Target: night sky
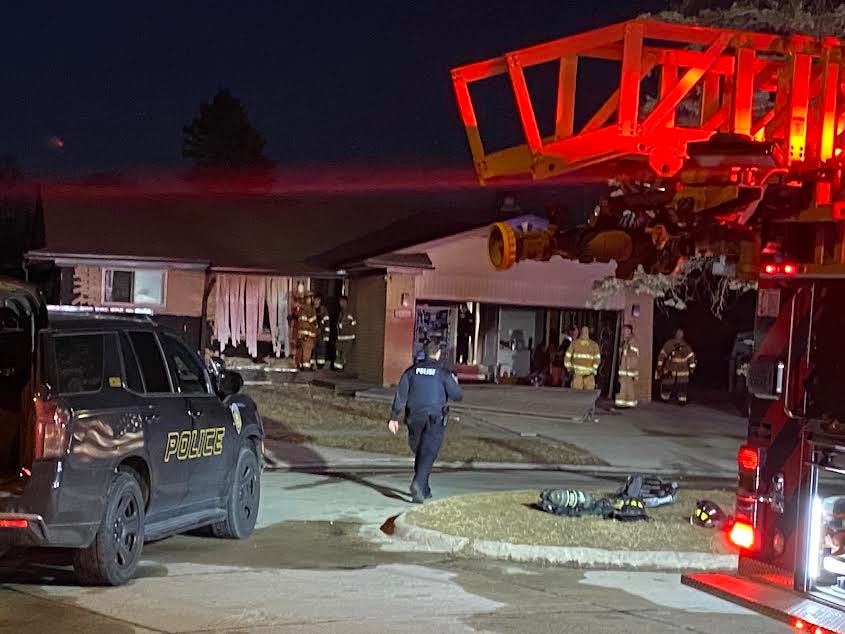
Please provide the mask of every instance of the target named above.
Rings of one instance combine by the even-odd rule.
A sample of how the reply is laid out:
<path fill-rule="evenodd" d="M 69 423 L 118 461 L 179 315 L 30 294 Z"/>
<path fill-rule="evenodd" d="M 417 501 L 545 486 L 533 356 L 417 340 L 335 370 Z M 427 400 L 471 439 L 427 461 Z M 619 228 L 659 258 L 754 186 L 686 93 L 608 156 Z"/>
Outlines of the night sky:
<path fill-rule="evenodd" d="M 282 165 L 342 164 L 404 166 L 469 166 L 469 154 L 453 100 L 448 69 L 526 45 L 604 25 L 664 7 L 666 1 L 536 2 L 497 1 L 347 2 L 148 0 L 141 2 L 35 0 L 4 5 L 1 40 L 3 98 L 0 108 L 0 153 L 12 153 L 30 175 L 62 175 L 188 166 L 181 156 L 181 128 L 219 87 L 228 87 L 244 102 L 252 122 L 267 138 L 267 154 Z M 49 143 L 53 135 L 65 140 L 61 150 Z"/>

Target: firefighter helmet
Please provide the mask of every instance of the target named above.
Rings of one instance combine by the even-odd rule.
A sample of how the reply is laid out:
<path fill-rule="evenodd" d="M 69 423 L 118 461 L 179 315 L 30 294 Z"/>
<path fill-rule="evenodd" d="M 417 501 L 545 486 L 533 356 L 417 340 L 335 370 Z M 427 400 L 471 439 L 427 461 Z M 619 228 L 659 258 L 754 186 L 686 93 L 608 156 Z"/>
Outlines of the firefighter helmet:
<path fill-rule="evenodd" d="M 624 497 L 616 500 L 614 504 L 614 510 L 610 518 L 623 522 L 649 520 L 645 510 L 645 504 L 642 499 L 632 497 L 628 498 Z"/>
<path fill-rule="evenodd" d="M 718 505 L 711 501 L 707 500 L 698 500 L 695 509 L 690 519 L 692 525 L 708 528 L 725 529 L 729 521 L 729 517 Z"/>

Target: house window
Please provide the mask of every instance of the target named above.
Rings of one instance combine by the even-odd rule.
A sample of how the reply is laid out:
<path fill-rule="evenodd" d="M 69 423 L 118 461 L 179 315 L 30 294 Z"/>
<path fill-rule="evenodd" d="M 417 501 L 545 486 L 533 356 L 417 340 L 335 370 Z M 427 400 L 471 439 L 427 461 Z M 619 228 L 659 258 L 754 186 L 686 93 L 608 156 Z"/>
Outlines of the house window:
<path fill-rule="evenodd" d="M 165 272 L 161 271 L 139 270 L 134 271 L 126 270 L 106 269 L 104 273 L 104 304 L 152 305 L 159 306 L 164 304 Z"/>

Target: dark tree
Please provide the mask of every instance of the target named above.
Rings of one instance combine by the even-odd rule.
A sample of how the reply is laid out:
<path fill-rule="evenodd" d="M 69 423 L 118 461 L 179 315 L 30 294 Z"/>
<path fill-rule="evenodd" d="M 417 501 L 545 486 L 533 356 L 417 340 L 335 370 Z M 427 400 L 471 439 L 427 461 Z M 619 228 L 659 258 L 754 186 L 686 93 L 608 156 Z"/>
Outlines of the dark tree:
<path fill-rule="evenodd" d="M 193 161 L 197 167 L 234 169 L 239 168 L 266 168 L 272 164 L 263 154 L 265 143 L 264 138 L 250 123 L 242 103 L 227 89 L 220 89 L 210 103 L 201 104 L 199 115 L 187 126 L 183 127 L 183 156 Z"/>

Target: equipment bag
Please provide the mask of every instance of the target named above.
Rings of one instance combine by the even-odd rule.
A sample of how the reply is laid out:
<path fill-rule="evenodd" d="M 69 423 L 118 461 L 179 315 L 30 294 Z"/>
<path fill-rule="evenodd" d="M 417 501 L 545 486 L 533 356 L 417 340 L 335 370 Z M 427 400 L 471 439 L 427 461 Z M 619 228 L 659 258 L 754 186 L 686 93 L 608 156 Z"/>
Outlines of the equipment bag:
<path fill-rule="evenodd" d="M 617 497 L 641 499 L 647 508 L 651 508 L 674 503 L 677 497 L 678 483 L 674 481 L 666 481 L 656 476 L 647 476 L 640 474 L 633 474 L 627 478 L 626 484 L 617 491 Z"/>

